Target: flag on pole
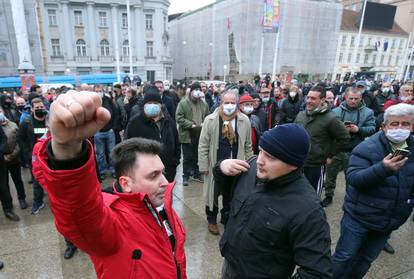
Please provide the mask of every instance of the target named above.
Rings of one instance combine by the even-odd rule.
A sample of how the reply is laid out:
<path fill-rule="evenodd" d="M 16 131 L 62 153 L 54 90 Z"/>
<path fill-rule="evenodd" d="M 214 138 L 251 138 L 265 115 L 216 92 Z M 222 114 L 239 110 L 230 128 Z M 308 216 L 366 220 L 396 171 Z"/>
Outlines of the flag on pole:
<path fill-rule="evenodd" d="M 264 5 L 263 26 L 263 32 L 266 33 L 277 33 L 279 28 L 280 14 L 280 0 L 264 0 Z"/>

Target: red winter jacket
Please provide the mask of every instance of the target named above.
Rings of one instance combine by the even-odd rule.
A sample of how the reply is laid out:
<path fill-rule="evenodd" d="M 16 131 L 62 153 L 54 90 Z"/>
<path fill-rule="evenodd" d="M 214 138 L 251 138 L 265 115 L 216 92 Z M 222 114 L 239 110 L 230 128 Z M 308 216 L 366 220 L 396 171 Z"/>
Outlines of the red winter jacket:
<path fill-rule="evenodd" d="M 101 188 L 96 176 L 92 145 L 89 142 L 89 158 L 86 164 L 75 170 L 51 170 L 47 164 L 48 156 L 46 150 L 49 139 L 38 143 L 34 149 L 33 171 L 36 178 L 48 193 L 52 211 L 55 217 L 55 223 L 59 232 L 83 251 L 88 254 L 94 265 L 98 278 L 186 278 L 186 266 L 184 245 L 185 239 L 185 230 L 178 216 L 172 207 L 172 195 L 173 183 L 167 187 L 164 206 L 174 234 L 176 246 L 175 253 L 173 253 L 171 243 L 164 226 L 160 226 L 146 204 L 147 196 L 141 193 L 125 194 L 114 191 L 113 195 L 101 192 Z M 180 276 L 177 275 L 177 265 L 180 271 Z"/>

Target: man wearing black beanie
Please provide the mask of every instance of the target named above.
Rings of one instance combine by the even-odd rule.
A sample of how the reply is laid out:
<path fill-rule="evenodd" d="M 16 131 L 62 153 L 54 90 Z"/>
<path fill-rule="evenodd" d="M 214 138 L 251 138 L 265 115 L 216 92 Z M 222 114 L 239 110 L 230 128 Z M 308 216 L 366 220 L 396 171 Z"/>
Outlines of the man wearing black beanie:
<path fill-rule="evenodd" d="M 329 226 L 318 197 L 315 191 L 302 173 L 302 168 L 310 148 L 310 139 L 308 134 L 302 126 L 295 124 L 284 124 L 276 127 L 264 133 L 259 142 L 260 151 L 259 155 L 246 161 L 233 159 L 225 160 L 217 163 L 213 171 L 216 183 L 223 187 L 232 187 L 232 195 L 230 215 L 222 238 L 220 242 L 220 250 L 225 259 L 223 266 L 222 279 L 238 278 L 310 278 L 327 279 L 332 277 L 332 267 L 330 246 L 331 242 Z"/>

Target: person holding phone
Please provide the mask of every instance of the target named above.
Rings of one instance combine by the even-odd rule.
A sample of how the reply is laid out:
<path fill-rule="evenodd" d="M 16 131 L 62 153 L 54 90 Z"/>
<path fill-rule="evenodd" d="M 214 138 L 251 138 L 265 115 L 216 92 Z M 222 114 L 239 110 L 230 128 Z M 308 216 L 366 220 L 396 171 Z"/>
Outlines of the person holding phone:
<path fill-rule="evenodd" d="M 370 136 L 376 132 L 376 126 L 374 112 L 366 106 L 363 100 L 362 92 L 355 87 L 348 87 L 345 91 L 345 100 L 336 108 L 331 111 L 344 123 L 344 124 L 350 136 L 350 140 L 347 144 L 340 146 L 340 152 L 332 157 L 332 163 L 328 165 L 326 170 L 325 193 L 325 197 L 321 203 L 325 207 L 329 206 L 333 201 L 333 197 L 335 192 L 337 176 L 340 171 L 346 171 L 348 162 L 349 154 L 355 146 L 362 142 L 365 138 Z"/>
<path fill-rule="evenodd" d="M 411 134 L 414 126 L 414 106 L 407 104 L 398 104 L 388 108 L 384 114 L 383 129 L 359 144 L 351 153 L 348 165 L 347 176 L 347 186 L 343 209 L 344 213 L 341 223 L 341 233 L 333 256 L 334 274 L 332 278 L 363 278 L 369 269 L 373 261 L 377 258 L 387 241 L 392 231 L 397 230 L 409 217 L 412 211 L 413 204 L 414 174 L 414 138 Z M 392 155 L 399 149 L 405 149 L 410 153 L 400 154 Z"/>

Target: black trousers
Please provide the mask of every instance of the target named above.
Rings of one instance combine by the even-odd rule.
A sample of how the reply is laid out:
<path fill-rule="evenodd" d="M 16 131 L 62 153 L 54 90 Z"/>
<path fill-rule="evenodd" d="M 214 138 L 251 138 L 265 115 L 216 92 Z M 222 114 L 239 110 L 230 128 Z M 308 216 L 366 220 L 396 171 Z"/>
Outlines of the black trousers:
<path fill-rule="evenodd" d="M 229 214 L 230 210 L 231 192 L 231 187 L 220 187 L 216 184 L 214 185 L 215 189 L 215 193 L 217 193 L 217 194 L 215 198 L 213 209 L 212 209 L 208 206 L 206 206 L 206 210 L 207 220 L 209 224 L 217 224 L 218 206 L 218 196 L 222 194 L 222 200 L 223 206 L 221 210 L 220 211 L 221 217 L 226 224 Z M 226 185 L 224 186 L 228 186 L 230 185 Z"/>
<path fill-rule="evenodd" d="M 18 195 L 18 199 L 20 200 L 24 200 L 26 197 L 24 186 L 22 179 L 21 171 L 21 167 L 19 163 L 14 163 L 16 164 L 7 164 L 7 170 L 9 171 L 14 184 Z M 9 177 L 7 174 L 7 183 L 9 186 Z"/>
<path fill-rule="evenodd" d="M 5 161 L 0 162 L 0 199 L 4 213 L 13 209 L 12 198 L 10 192 L 9 186 L 7 182 L 7 177 L 8 173 L 7 172 L 7 168 L 4 162 Z"/>
<path fill-rule="evenodd" d="M 183 176 L 188 178 L 192 175 L 196 176 L 199 175 L 198 162 L 198 152 L 199 136 L 195 137 L 191 137 L 191 143 L 183 143 L 182 145 L 183 157 Z"/>
<path fill-rule="evenodd" d="M 164 175 L 168 181 L 169 182 L 171 182 L 175 180 L 176 172 L 176 167 L 174 166 L 167 166 L 166 164 L 165 169 L 165 173 Z"/>

